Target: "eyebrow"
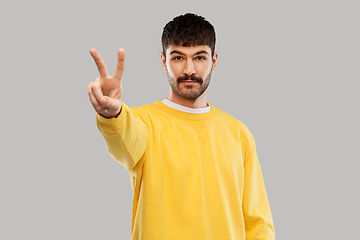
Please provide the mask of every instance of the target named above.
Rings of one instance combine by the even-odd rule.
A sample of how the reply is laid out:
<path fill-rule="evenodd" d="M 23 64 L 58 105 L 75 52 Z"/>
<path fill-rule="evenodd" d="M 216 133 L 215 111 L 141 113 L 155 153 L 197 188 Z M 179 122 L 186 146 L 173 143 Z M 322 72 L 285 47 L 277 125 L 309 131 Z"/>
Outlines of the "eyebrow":
<path fill-rule="evenodd" d="M 177 50 L 174 50 L 170 52 L 170 55 L 175 54 L 177 54 L 185 56 L 185 54 Z M 201 55 L 199 54 L 204 54 L 209 55 L 207 51 L 203 50 L 197 52 L 192 56 Z"/>

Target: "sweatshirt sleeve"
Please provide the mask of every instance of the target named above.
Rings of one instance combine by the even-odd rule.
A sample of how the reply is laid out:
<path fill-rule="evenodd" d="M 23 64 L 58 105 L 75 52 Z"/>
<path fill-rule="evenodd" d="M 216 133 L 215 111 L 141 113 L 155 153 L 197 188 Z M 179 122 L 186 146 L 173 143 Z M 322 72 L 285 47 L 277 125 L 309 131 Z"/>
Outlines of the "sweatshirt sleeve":
<path fill-rule="evenodd" d="M 123 103 L 120 115 L 116 118 L 107 119 L 98 114 L 96 115 L 97 121 L 97 125 L 104 139 L 106 147 L 113 159 L 122 164 L 128 171 L 134 168 L 146 151 L 149 139 L 148 129 L 144 123 L 140 118 L 135 117 L 129 107 Z"/>
<path fill-rule="evenodd" d="M 244 170 L 244 185 L 243 206 L 243 210 L 245 223 L 246 239 L 249 240 L 275 240 L 275 234 L 272 216 L 266 192 L 262 174 L 256 151 L 255 142 L 253 136 L 249 133 L 248 143 L 245 151 Z"/>

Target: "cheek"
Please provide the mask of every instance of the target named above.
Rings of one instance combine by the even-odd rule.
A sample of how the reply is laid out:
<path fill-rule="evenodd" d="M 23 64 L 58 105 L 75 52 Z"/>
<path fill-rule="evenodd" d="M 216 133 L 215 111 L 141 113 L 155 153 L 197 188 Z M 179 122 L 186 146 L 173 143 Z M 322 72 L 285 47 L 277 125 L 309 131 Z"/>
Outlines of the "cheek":
<path fill-rule="evenodd" d="M 199 68 L 198 72 L 203 78 L 207 77 L 207 75 L 211 72 L 212 68 L 212 65 L 207 65 L 205 66 L 201 66 L 203 67 Z"/>
<path fill-rule="evenodd" d="M 169 75 L 175 78 L 179 77 L 182 73 L 182 71 L 180 67 L 179 68 L 179 64 L 169 64 L 168 62 L 167 66 L 167 70 Z"/>

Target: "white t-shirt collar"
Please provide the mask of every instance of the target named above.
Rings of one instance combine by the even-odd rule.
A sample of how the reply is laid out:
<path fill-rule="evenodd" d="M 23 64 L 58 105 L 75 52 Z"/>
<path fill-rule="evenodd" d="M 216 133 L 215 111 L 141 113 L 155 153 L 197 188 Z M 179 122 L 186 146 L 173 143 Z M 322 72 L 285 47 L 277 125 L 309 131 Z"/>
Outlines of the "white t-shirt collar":
<path fill-rule="evenodd" d="M 192 108 L 186 107 L 176 103 L 169 101 L 171 100 L 165 99 L 161 101 L 163 103 L 169 107 L 170 107 L 179 111 L 185 112 L 186 113 L 201 114 L 209 112 L 211 110 L 211 106 L 209 103 L 207 107 L 201 108 Z"/>

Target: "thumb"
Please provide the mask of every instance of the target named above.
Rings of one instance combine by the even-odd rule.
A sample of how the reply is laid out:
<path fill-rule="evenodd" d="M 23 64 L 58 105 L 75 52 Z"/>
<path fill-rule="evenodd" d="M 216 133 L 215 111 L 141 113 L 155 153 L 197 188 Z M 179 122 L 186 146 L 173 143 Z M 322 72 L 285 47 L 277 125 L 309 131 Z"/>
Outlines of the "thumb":
<path fill-rule="evenodd" d="M 104 97 L 101 104 L 102 104 L 103 107 L 109 107 L 107 105 L 109 101 L 108 99 L 110 99 L 106 96 L 104 96 Z"/>
<path fill-rule="evenodd" d="M 104 108 L 113 108 L 113 104 L 112 99 L 107 96 L 104 96 L 103 101 L 102 99 L 102 103 L 101 103 Z"/>
<path fill-rule="evenodd" d="M 104 96 L 104 98 L 102 102 L 102 104 L 103 108 L 107 109 L 111 112 L 117 112 L 120 107 L 121 103 L 122 102 L 117 99 L 114 99 L 107 96 Z"/>

